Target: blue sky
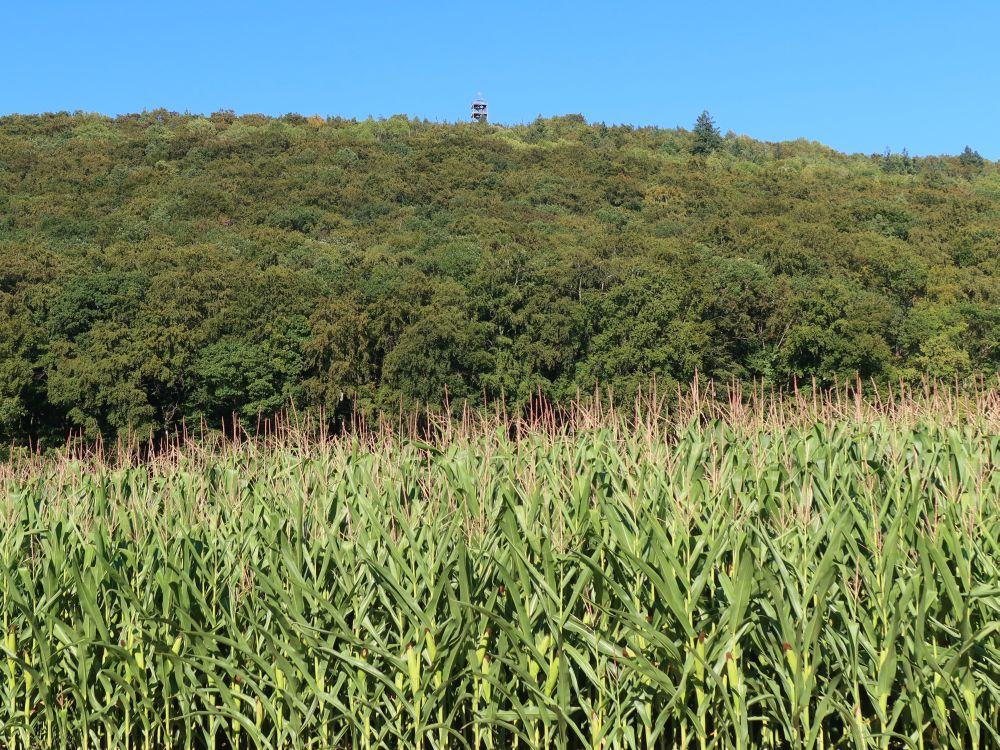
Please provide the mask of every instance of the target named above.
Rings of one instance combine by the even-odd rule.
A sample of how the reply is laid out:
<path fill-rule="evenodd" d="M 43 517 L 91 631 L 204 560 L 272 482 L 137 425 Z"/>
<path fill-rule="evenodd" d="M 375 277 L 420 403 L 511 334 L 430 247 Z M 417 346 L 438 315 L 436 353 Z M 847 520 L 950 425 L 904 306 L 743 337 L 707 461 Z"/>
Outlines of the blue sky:
<path fill-rule="evenodd" d="M 472 95 L 483 90 L 496 122 L 528 122 L 538 115 L 581 113 L 591 121 L 689 127 L 702 109 L 709 108 L 722 128 L 772 141 L 804 137 L 847 151 L 909 150 L 913 154 L 957 153 L 968 143 L 990 158 L 1000 158 L 1000 2 L 855 2 L 623 2 L 615 3 L 482 0 L 478 2 L 280 2 L 189 0 L 166 2 L 6 1 L 0 28 L 0 113 L 81 110 L 115 114 L 157 108 L 206 113 L 216 110 L 377 117 L 401 113 L 445 121 L 465 118 Z"/>

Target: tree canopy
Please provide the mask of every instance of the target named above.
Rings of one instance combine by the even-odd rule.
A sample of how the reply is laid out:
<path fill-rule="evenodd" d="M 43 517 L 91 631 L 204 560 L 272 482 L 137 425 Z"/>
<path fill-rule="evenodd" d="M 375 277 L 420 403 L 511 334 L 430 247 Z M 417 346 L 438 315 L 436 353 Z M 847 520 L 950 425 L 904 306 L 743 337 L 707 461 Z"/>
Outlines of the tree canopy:
<path fill-rule="evenodd" d="M 409 408 L 426 401 L 492 400 L 567 399 L 601 382 L 625 399 L 654 377 L 667 388 L 695 374 L 785 385 L 793 380 L 961 378 L 1000 371 L 1000 171 L 969 148 L 963 156 L 845 155 L 808 141 L 767 143 L 718 131 L 706 112 L 694 131 L 589 124 L 580 116 L 556 117 L 514 127 L 434 124 L 402 117 L 361 121 L 291 115 L 275 118 L 219 112 L 207 117 L 156 111 L 114 118 L 67 113 L 0 118 L 0 439 L 58 442 L 72 429 L 92 437 L 127 430 L 173 430 L 182 420 L 252 418 L 291 406 L 343 418 L 355 410 Z"/>

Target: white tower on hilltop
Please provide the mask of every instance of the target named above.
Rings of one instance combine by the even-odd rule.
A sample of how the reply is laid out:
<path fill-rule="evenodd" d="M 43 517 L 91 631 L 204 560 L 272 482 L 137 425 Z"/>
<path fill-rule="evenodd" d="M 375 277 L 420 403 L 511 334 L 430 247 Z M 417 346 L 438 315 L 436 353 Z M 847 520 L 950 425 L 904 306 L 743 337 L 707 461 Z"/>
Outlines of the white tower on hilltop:
<path fill-rule="evenodd" d="M 487 103 L 480 91 L 476 96 L 471 105 L 471 119 L 476 122 L 487 122 Z"/>

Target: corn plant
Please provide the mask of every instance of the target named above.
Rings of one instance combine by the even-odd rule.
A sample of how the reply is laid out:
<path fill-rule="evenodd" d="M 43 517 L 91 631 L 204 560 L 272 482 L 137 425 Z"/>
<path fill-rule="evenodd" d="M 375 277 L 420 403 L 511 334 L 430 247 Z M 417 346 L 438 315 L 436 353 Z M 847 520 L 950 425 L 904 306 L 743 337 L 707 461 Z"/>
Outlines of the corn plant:
<path fill-rule="evenodd" d="M 987 748 L 1000 746 L 1000 397 L 986 386 L 966 400 L 933 392 L 860 400 L 848 395 L 695 395 L 674 410 L 647 402 L 626 417 L 607 405 L 511 420 L 499 413 L 402 434 L 382 424 L 333 437 L 289 429 L 260 439 L 180 444 L 152 455 L 85 453 L 13 458 L 0 469 L 0 745 L 7 748 L 276 748 L 303 749 L 698 748 Z"/>

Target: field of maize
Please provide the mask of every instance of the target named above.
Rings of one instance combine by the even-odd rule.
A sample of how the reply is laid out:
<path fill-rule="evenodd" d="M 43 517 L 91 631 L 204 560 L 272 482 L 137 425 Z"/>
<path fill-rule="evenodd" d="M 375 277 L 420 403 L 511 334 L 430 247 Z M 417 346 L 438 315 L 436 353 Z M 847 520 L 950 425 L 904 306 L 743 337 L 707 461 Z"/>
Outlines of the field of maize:
<path fill-rule="evenodd" d="M 300 748 L 505 750 L 509 748 L 993 748 L 1000 743 L 1000 390 L 987 384 L 970 395 L 932 391 L 866 399 L 843 392 L 774 398 L 762 393 L 689 397 L 673 409 L 644 403 L 626 415 L 598 405 L 510 418 L 498 413 L 408 427 L 383 423 L 329 436 L 285 425 L 262 437 L 179 443 L 144 458 L 126 448 L 54 456 L 12 455 L 0 465 L 0 608 L 0 746 L 7 748 Z"/>

